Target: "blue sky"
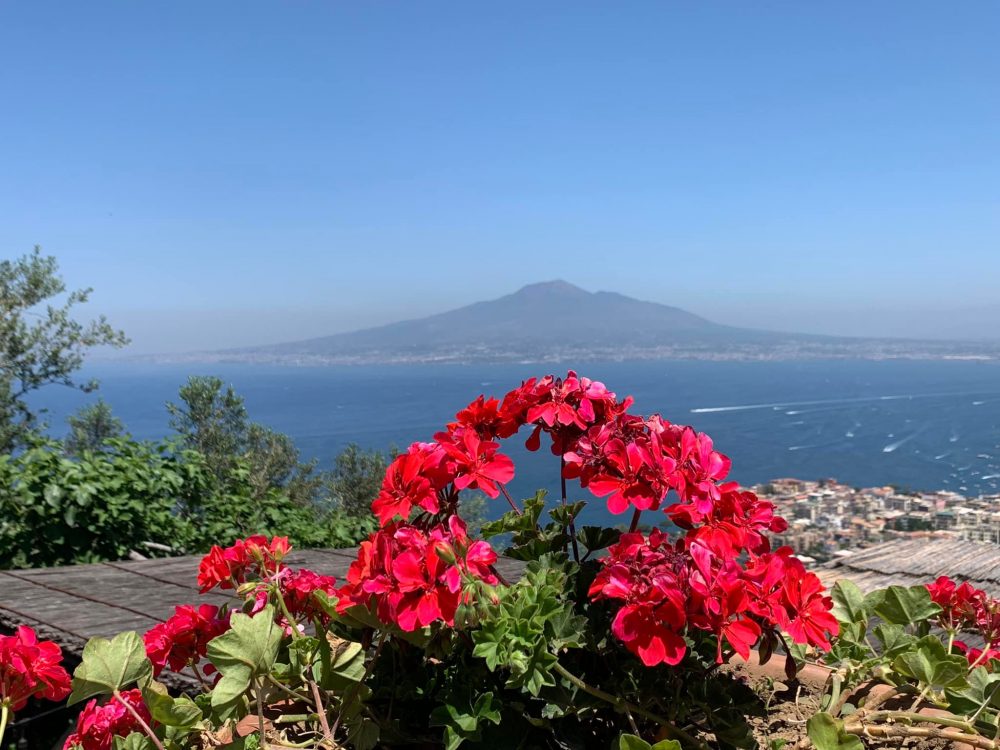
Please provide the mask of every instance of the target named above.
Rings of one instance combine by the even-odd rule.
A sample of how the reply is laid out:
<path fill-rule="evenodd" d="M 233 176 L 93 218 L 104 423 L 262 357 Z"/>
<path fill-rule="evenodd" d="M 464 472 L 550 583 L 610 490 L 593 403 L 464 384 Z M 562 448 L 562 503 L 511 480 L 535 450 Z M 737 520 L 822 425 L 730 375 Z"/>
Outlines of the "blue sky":
<path fill-rule="evenodd" d="M 97 287 L 93 305 L 132 332 L 138 350 L 176 350 L 301 338 L 437 311 L 552 278 L 681 306 L 721 322 L 821 332 L 988 336 L 1000 328 L 1000 4 L 993 2 L 694 3 L 112 2 L 41 2 L 0 4 L 0 253 L 9 258 L 38 243 L 59 258 L 69 283 Z"/>

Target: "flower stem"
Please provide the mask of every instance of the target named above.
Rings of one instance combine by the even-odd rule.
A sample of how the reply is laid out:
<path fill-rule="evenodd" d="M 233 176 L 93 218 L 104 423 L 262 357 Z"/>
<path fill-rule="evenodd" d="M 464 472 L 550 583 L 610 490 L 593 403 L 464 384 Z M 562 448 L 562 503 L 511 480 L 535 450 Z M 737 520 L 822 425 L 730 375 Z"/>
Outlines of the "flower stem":
<path fill-rule="evenodd" d="M 518 516 L 523 515 L 522 511 L 517 505 L 508 492 L 504 484 L 498 482 L 497 484 L 502 493 L 507 500 L 511 507 Z"/>
<path fill-rule="evenodd" d="M 290 613 L 284 600 L 280 589 L 280 585 L 275 585 L 274 589 L 277 602 L 282 613 L 290 627 L 293 640 L 297 640 L 303 636 L 299 631 L 297 622 Z"/>
<path fill-rule="evenodd" d="M 633 514 L 630 525 L 629 529 L 629 533 L 634 533 L 638 528 L 640 519 L 642 512 L 640 509 L 636 508 Z"/>
<path fill-rule="evenodd" d="M 0 706 L 0 748 L 4 748 L 3 739 L 7 725 L 10 713 L 8 704 L 5 700 Z"/>
<path fill-rule="evenodd" d="M 324 738 L 331 746 L 335 746 L 333 736 L 322 700 L 319 688 L 315 681 L 308 680 L 315 701 L 321 727 L 323 731 Z"/>
<path fill-rule="evenodd" d="M 571 518 L 569 522 L 568 528 L 571 541 L 574 560 L 579 564 L 580 558 L 575 528 L 575 518 Z M 567 490 L 566 479 L 564 475 L 565 459 L 561 457 L 560 462 L 561 496 L 562 505 L 567 506 Z"/>
<path fill-rule="evenodd" d="M 686 745 L 704 750 L 708 750 L 708 746 L 702 741 L 692 736 L 665 718 L 632 703 L 620 697 L 616 696 L 590 685 L 566 669 L 558 661 L 553 665 L 556 671 L 577 688 L 620 709 L 633 713 L 655 722 L 661 726 L 669 737 L 678 740 Z"/>
<path fill-rule="evenodd" d="M 123 699 L 119 691 L 115 690 L 113 694 L 114 698 L 123 705 L 136 721 L 145 733 L 159 750 L 165 750 L 164 746 L 159 738 L 155 734 L 152 729 L 131 704 Z"/>

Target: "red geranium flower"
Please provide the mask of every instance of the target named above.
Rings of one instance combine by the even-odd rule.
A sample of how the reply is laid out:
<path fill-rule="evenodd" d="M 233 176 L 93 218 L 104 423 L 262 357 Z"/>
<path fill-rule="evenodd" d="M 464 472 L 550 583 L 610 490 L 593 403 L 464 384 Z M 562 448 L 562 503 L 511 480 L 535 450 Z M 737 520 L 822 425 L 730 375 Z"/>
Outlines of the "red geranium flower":
<path fill-rule="evenodd" d="M 796 643 L 806 643 L 828 650 L 830 646 L 829 637 L 838 634 L 839 627 L 837 619 L 830 612 L 833 603 L 830 597 L 824 595 L 824 589 L 818 577 L 810 572 L 799 576 L 788 577 L 784 580 L 781 590 L 784 608 L 778 610 L 779 625 L 788 632 Z"/>
<path fill-rule="evenodd" d="M 458 428 L 452 432 L 438 434 L 436 438 L 455 465 L 454 484 L 457 489 L 480 489 L 491 498 L 495 498 L 501 493 L 497 485 L 508 483 L 514 476 L 514 463 L 508 456 L 498 453 L 499 444 L 493 441 L 482 441 L 475 431 L 467 428 Z"/>
<path fill-rule="evenodd" d="M 249 576 L 265 579 L 277 574 L 283 568 L 281 561 L 290 549 L 287 537 L 275 537 L 269 542 L 264 535 L 255 535 L 243 540 L 238 540 L 231 546 L 224 549 L 215 545 L 202 559 L 199 568 L 198 583 L 202 594 L 217 586 L 222 589 L 233 589 L 245 582 Z"/>
<path fill-rule="evenodd" d="M 175 606 L 175 615 L 146 632 L 143 638 L 147 655 L 154 666 L 154 675 L 159 675 L 167 665 L 176 673 L 188 666 L 196 666 L 206 654 L 209 641 L 229 630 L 229 616 L 219 616 L 219 608 L 213 605 L 203 604 L 196 608 L 192 605 Z M 207 675 L 215 671 L 213 665 L 207 665 L 204 671 Z"/>
<path fill-rule="evenodd" d="M 439 524 L 426 531 L 409 524 L 394 523 L 374 533 L 361 546 L 357 559 L 348 569 L 347 584 L 338 591 L 338 612 L 345 612 L 353 606 L 373 606 L 378 617 L 387 624 L 397 624 L 402 630 L 410 631 L 440 621 L 452 626 L 459 603 L 466 599 L 463 578 L 472 577 L 496 586 L 498 580 L 490 568 L 497 557 L 486 542 L 469 543 L 464 523 L 456 516 L 451 516 L 447 525 Z"/>
<path fill-rule="evenodd" d="M 316 591 L 321 591 L 331 598 L 336 595 L 336 578 L 329 576 L 321 575 L 307 569 L 300 569 L 290 573 L 281 580 L 281 592 L 285 603 L 291 615 L 297 619 L 309 621 L 317 617 L 325 621 L 329 619 L 318 603 L 315 595 Z"/>
<path fill-rule="evenodd" d="M 382 525 L 397 516 L 407 520 L 413 507 L 417 506 L 430 513 L 440 512 L 438 494 L 449 482 L 447 471 L 442 465 L 446 454 L 440 446 L 430 443 L 413 443 L 405 454 L 398 456 L 387 469 L 379 495 L 372 504 L 372 509 Z"/>
<path fill-rule="evenodd" d="M 23 708 L 29 698 L 34 696 L 54 701 L 63 700 L 70 693 L 70 677 L 61 665 L 62 653 L 58 645 L 49 641 L 39 641 L 33 628 L 21 625 L 12 636 L 0 636 L 0 702 L 8 705 L 15 712 Z"/>
<path fill-rule="evenodd" d="M 78 716 L 76 730 L 65 741 L 63 750 L 78 748 L 85 750 L 111 750 L 115 737 L 126 737 L 134 731 L 142 731 L 140 724 L 132 713 L 123 703 L 127 703 L 142 719 L 148 726 L 153 724 L 148 708 L 144 704 L 140 689 L 120 691 L 121 702 L 116 697 L 99 706 L 96 699 L 90 700 Z"/>

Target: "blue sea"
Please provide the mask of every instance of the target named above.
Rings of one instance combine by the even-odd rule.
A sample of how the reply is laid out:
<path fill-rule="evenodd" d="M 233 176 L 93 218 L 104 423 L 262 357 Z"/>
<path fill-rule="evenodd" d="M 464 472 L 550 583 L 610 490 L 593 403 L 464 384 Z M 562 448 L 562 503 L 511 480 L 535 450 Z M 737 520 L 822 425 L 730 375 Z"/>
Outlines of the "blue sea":
<path fill-rule="evenodd" d="M 674 362 L 590 363 L 577 367 L 581 374 L 603 381 L 619 395 L 632 394 L 637 414 L 658 412 L 673 422 L 690 424 L 712 436 L 718 449 L 733 458 L 731 478 L 747 485 L 785 476 L 812 479 L 831 477 L 856 486 L 898 484 L 917 489 L 949 489 L 971 495 L 1000 492 L 1000 364 L 960 361 Z M 89 366 L 85 374 L 101 380 L 100 393 L 136 438 L 159 438 L 168 434 L 165 402 L 176 399 L 177 390 L 190 374 L 215 374 L 232 384 L 245 399 L 251 418 L 293 436 L 304 457 L 315 457 L 325 466 L 349 442 L 380 449 L 431 438 L 460 408 L 481 393 L 500 396 L 529 376 L 566 372 L 551 365 L 496 365 L 301 367 L 242 365 L 159 365 L 116 363 Z M 557 489 L 559 464 L 549 453 L 528 454 L 521 446 L 526 435 L 507 440 L 504 450 L 514 457 L 518 470 L 511 489 L 516 496 L 527 496 L 538 488 Z M 52 434 L 64 432 L 65 416 L 93 398 L 53 385 L 40 394 L 36 402 L 48 408 Z"/>

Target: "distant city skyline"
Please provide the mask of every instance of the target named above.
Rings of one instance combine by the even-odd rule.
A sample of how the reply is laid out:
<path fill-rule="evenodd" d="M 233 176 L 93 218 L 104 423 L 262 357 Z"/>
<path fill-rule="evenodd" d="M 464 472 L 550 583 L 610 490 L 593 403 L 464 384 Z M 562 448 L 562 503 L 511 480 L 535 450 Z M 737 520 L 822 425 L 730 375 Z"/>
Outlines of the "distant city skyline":
<path fill-rule="evenodd" d="M 843 335 L 994 339 L 1000 337 L 1000 99 L 998 95 L 1000 6 L 992 2 L 805 5 L 798 3 L 689 5 L 639 2 L 623 8 L 598 3 L 404 4 L 76 3 L 9 3 L 0 8 L 0 88 L 9 116 L 0 119 L 0 258 L 24 254 L 36 243 L 58 258 L 69 286 L 94 286 L 92 307 L 131 334 L 135 353 L 188 351 L 309 338 L 427 315 L 509 293 L 528 283 L 553 279 L 680 307 L 716 322 L 757 328 Z"/>

